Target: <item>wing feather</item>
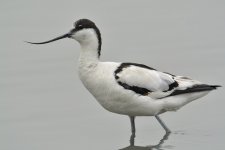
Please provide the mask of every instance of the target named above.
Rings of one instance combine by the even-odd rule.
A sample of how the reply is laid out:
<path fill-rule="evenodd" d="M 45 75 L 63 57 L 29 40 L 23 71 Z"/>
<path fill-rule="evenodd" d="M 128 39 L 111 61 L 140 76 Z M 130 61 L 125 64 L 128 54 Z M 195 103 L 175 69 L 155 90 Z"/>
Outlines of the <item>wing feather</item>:
<path fill-rule="evenodd" d="M 166 97 L 196 92 L 208 91 L 216 89 L 216 87 L 220 87 L 217 85 L 211 85 L 203 84 L 197 80 L 193 80 L 187 77 L 181 76 L 176 76 L 172 74 L 158 71 L 150 67 L 141 64 L 129 63 L 123 63 L 116 69 L 115 74 L 115 79 L 117 80 L 118 84 L 124 87 L 125 89 L 134 91 L 136 93 L 141 95 L 148 96 L 154 99 L 162 99 Z"/>
<path fill-rule="evenodd" d="M 137 87 L 148 90 L 148 93 L 143 94 L 146 95 L 147 95 L 153 98 L 158 98 L 163 97 L 168 95 L 172 92 L 174 88 L 178 86 L 177 82 L 174 79 L 173 75 L 157 71 L 157 70 L 151 68 L 143 67 L 140 65 L 133 64 L 129 64 L 129 66 L 127 65 L 123 68 L 121 68 L 122 64 L 119 68 L 120 70 L 115 71 L 116 80 L 121 84 L 126 84 L 126 89 L 129 89 L 128 86 L 133 87 Z"/>

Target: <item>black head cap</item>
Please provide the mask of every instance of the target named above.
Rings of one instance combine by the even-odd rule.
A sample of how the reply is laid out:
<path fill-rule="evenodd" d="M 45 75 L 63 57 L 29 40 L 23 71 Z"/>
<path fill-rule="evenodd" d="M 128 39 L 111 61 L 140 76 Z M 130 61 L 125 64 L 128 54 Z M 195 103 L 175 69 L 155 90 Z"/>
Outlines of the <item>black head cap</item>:
<path fill-rule="evenodd" d="M 101 47 L 102 43 L 100 30 L 99 30 L 95 24 L 95 23 L 88 19 L 80 19 L 74 23 L 74 27 L 76 27 L 72 30 L 75 32 L 80 31 L 78 30 L 86 29 L 91 28 L 89 29 L 94 29 L 97 35 L 98 41 L 98 45 L 99 43 L 98 48 L 98 55 L 100 56 Z"/>
<path fill-rule="evenodd" d="M 78 30 L 80 30 L 84 28 L 96 28 L 96 27 L 95 23 L 88 19 L 81 19 L 77 20 L 74 24 L 74 27 Z"/>

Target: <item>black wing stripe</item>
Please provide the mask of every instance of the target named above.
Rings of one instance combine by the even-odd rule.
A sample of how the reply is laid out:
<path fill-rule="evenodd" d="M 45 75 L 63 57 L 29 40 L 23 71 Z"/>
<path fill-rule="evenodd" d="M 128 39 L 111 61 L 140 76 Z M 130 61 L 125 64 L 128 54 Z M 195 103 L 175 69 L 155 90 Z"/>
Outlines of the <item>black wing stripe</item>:
<path fill-rule="evenodd" d="M 119 81 L 118 80 L 118 84 L 122 86 L 124 89 L 131 90 L 138 94 L 143 95 L 148 95 L 151 91 L 145 88 L 140 87 L 136 86 L 131 86 L 125 83 L 123 83 Z"/>

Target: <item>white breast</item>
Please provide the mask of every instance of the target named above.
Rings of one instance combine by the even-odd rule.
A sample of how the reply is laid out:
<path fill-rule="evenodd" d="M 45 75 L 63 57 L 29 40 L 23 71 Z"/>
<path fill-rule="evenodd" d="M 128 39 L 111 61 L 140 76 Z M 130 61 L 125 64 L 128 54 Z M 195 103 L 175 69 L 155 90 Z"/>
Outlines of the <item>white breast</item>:
<path fill-rule="evenodd" d="M 110 105 L 112 97 L 111 97 L 113 90 L 115 87 L 116 89 L 117 84 L 114 77 L 114 73 L 113 73 L 115 69 L 118 65 L 117 63 L 109 63 L 97 62 L 99 63 L 81 64 L 79 66 L 79 76 L 81 80 L 84 85 L 88 90 L 98 101 L 102 106 L 108 110 L 109 110 Z M 114 87 L 111 86 L 116 86 L 113 88 Z"/>

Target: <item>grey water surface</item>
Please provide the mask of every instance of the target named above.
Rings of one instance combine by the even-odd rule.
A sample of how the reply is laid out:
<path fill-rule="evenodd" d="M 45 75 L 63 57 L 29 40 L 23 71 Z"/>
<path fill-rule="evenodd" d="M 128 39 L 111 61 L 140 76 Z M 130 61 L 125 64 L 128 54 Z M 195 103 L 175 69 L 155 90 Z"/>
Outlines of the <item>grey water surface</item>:
<path fill-rule="evenodd" d="M 154 117 L 140 117 L 136 119 L 137 134 L 134 140 L 134 145 L 130 147 L 130 123 L 128 117 L 110 113 L 102 108 L 83 86 L 79 80 L 77 73 L 77 60 L 79 56 L 79 44 L 70 39 L 66 39 L 46 45 L 31 45 L 22 41 L 31 41 L 38 42 L 50 39 L 67 32 L 71 29 L 74 21 L 81 18 L 88 18 L 94 21 L 101 30 L 103 41 L 101 61 L 132 62 L 143 63 L 159 70 L 168 72 L 178 75 L 183 75 L 211 84 L 219 84 L 225 87 L 225 0 L 190 0 L 186 1 L 174 0 L 144 0 L 140 1 L 118 0 L 111 1 L 95 0 L 90 1 L 84 0 L 66 0 L 62 1 L 46 0 L 18 0 L 12 1 L 0 0 L 0 150 L 119 150 L 147 150 L 151 149 L 170 150 L 220 150 L 225 149 L 225 99 L 224 87 L 212 92 L 205 97 L 191 103 L 176 112 L 169 112 L 160 116 L 173 132 L 169 135 L 165 135 L 164 131 Z"/>

